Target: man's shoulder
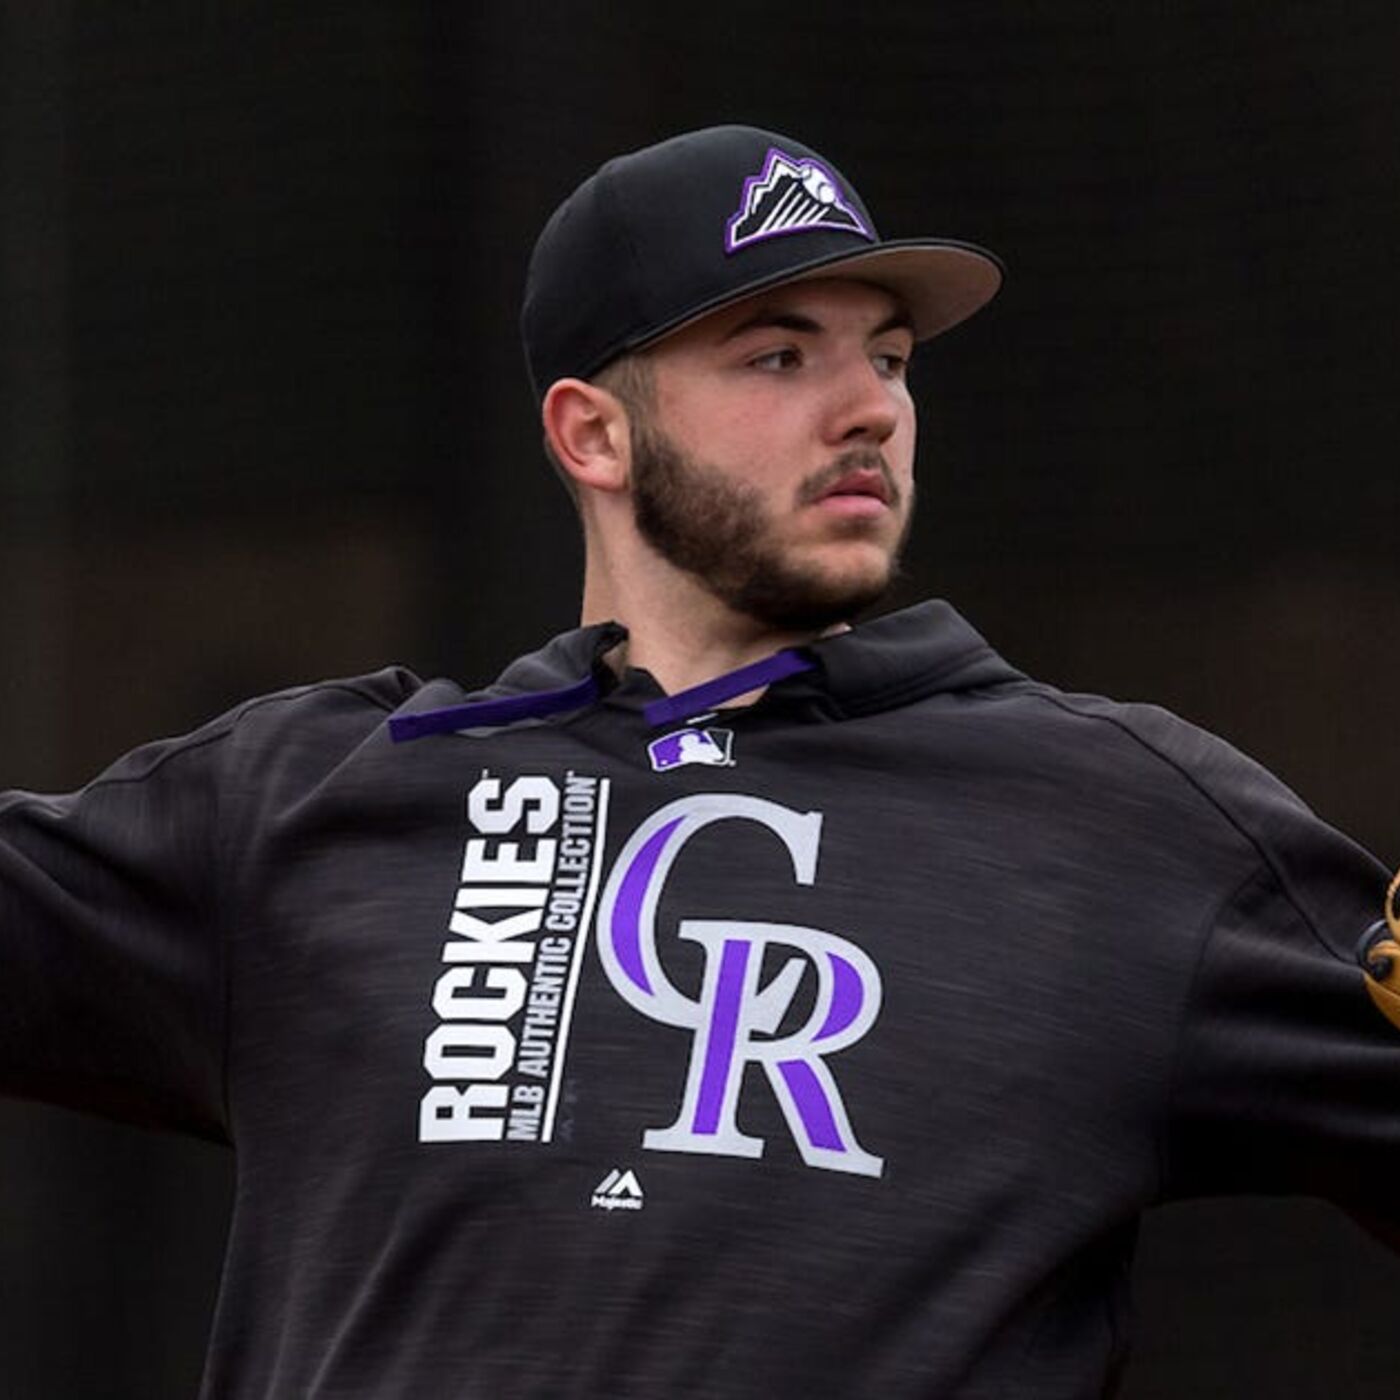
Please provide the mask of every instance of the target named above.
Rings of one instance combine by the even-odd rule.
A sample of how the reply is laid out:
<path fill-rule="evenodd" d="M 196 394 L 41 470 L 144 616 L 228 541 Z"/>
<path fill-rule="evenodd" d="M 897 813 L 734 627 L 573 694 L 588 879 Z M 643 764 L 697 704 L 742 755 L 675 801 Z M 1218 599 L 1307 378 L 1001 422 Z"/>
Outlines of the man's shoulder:
<path fill-rule="evenodd" d="M 1228 739 L 1155 703 L 1121 700 L 1098 694 L 1062 690 L 1044 682 L 1026 680 L 1003 687 L 998 697 L 1048 743 L 1065 746 L 1086 761 L 1105 761 L 1124 779 L 1187 784 L 1215 801 L 1232 792 L 1251 792 L 1302 806 L 1301 800 L 1280 779 Z"/>
<path fill-rule="evenodd" d="M 455 682 L 439 679 L 425 681 L 403 665 L 388 665 L 376 671 L 309 682 L 248 698 L 190 737 L 196 743 L 206 736 L 225 736 L 232 753 L 243 760 L 271 754 L 335 755 L 368 743 L 388 743 L 387 719 L 402 708 L 452 704 L 462 699 L 463 691 Z"/>
<path fill-rule="evenodd" d="M 215 726 L 236 729 L 314 720 L 380 723 L 382 719 L 421 691 L 425 684 L 414 672 L 400 665 L 388 665 L 376 671 L 352 676 L 330 678 L 283 688 L 247 699 L 213 722 Z"/>
<path fill-rule="evenodd" d="M 1043 762 L 1061 774 L 1070 769 L 1079 801 L 1112 807 L 1129 821 L 1137 809 L 1160 835 L 1172 833 L 1237 851 L 1284 876 L 1285 886 L 1304 883 L 1287 872 L 1308 862 L 1321 847 L 1351 846 L 1275 773 L 1227 739 L 1156 704 L 1118 701 L 1101 695 L 1061 691 L 1050 685 L 1031 681 L 1005 688 L 1002 698 L 1041 753 L 1060 756 Z"/>
<path fill-rule="evenodd" d="M 375 672 L 295 685 L 248 698 L 183 734 L 150 742 L 128 752 L 94 780 L 92 787 L 145 781 L 163 772 L 174 776 L 199 769 L 215 774 L 237 768 L 253 771 L 298 755 L 313 763 L 356 747 L 382 729 L 388 715 L 432 687 L 454 690 L 446 681 L 425 683 L 403 666 L 387 666 Z"/>

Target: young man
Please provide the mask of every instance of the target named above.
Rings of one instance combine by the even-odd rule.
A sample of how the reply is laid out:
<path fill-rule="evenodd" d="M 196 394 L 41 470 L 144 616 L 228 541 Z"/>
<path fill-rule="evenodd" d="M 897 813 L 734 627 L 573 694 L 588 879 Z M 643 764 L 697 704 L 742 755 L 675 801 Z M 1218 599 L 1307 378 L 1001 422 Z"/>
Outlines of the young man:
<path fill-rule="evenodd" d="M 562 205 L 536 246 L 523 324 L 550 454 L 576 497 L 588 544 L 583 626 L 514 664 L 480 696 L 392 671 L 259 699 L 186 738 L 136 752 L 72 798 L 0 798 L 0 1083 L 15 1091 L 217 1137 L 238 1149 L 238 1196 L 206 1384 L 209 1396 L 1080 1397 L 1106 1392 L 1123 1356 L 1123 1283 L 1138 1215 L 1154 1202 L 1202 1192 L 1307 1191 L 1373 1211 L 1400 1167 L 1400 1036 L 1379 1011 L 1393 1005 L 1382 870 L 1246 758 L 1160 711 L 1058 692 L 1018 674 L 940 602 L 849 627 L 888 583 L 913 505 L 914 416 L 903 373 L 912 344 L 957 322 L 995 294 L 1001 272 L 991 255 L 951 241 L 882 242 L 857 195 L 828 161 L 786 137 L 733 126 L 693 133 L 608 164 Z"/>

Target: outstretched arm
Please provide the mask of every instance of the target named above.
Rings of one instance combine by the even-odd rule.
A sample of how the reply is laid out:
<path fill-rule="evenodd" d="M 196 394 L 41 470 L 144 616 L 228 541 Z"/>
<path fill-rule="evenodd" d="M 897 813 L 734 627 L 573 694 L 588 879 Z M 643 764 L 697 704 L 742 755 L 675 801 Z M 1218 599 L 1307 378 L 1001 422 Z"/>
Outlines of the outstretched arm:
<path fill-rule="evenodd" d="M 218 1139 L 225 1137 L 222 1078 L 224 1002 L 218 889 L 217 774 L 224 731 L 214 725 L 194 736 L 138 749 L 78 792 L 60 797 L 18 791 L 0 794 L 0 1091 Z"/>

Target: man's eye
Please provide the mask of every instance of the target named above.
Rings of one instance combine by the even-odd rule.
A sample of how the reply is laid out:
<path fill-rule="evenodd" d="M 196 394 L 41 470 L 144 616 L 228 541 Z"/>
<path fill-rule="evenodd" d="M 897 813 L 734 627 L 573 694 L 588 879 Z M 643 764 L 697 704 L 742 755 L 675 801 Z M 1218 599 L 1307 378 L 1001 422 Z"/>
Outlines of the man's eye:
<path fill-rule="evenodd" d="M 908 356 L 893 352 L 882 352 L 875 354 L 872 358 L 878 372 L 886 377 L 899 378 L 904 377 L 909 364 Z"/>
<path fill-rule="evenodd" d="M 783 370 L 793 368 L 801 363 L 801 357 L 796 349 L 788 347 L 766 352 L 751 359 L 749 363 L 756 368 L 767 370 Z"/>

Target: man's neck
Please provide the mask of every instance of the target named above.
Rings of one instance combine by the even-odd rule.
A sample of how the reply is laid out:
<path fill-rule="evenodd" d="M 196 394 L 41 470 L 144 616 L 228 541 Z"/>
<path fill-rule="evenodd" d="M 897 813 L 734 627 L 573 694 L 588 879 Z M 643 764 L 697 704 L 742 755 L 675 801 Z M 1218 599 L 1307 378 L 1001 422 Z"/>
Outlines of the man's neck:
<path fill-rule="evenodd" d="M 617 665 L 646 670 L 666 694 L 676 694 L 767 657 L 784 648 L 812 640 L 812 635 L 765 632 L 748 639 L 695 638 L 689 644 L 684 636 L 656 636 L 644 628 L 641 637 L 629 627 L 629 639 L 616 658 Z M 744 704 L 756 699 L 761 689 L 735 698 L 733 704 Z"/>
<path fill-rule="evenodd" d="M 601 531 L 588 530 L 581 620 L 584 626 L 613 620 L 628 628 L 628 643 L 610 659 L 619 671 L 625 666 L 646 670 L 667 694 L 675 694 L 791 647 L 846 629 L 845 623 L 824 629 L 790 629 L 772 626 L 727 606 L 696 577 L 662 559 L 630 530 L 614 530 L 606 540 Z M 757 697 L 756 692 L 735 700 L 743 704 Z"/>
<path fill-rule="evenodd" d="M 630 606 L 620 600 L 585 599 L 582 622 L 586 625 L 614 619 L 628 628 L 628 642 L 608 659 L 620 671 L 624 666 L 646 670 L 667 694 L 675 694 L 766 657 L 786 647 L 800 645 L 845 628 L 844 623 L 822 632 L 774 628 L 733 611 L 702 589 L 688 585 L 678 590 L 663 588 L 645 603 L 635 599 Z M 735 698 L 736 705 L 752 701 L 761 692 Z"/>

